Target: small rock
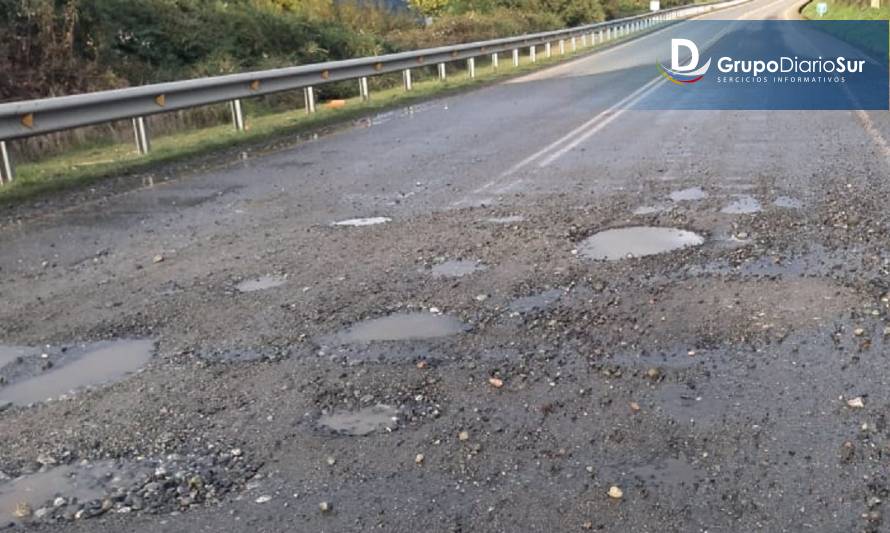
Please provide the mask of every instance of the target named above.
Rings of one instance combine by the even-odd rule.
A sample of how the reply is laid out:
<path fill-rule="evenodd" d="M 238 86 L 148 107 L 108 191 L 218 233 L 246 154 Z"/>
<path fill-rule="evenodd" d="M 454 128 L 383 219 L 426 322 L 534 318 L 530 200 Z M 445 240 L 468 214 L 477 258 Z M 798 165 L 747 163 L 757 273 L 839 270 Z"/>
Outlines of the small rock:
<path fill-rule="evenodd" d="M 856 397 L 851 399 L 847 400 L 847 405 L 852 408 L 864 408 L 865 406 L 862 397 Z"/>
<path fill-rule="evenodd" d="M 420 361 L 416 363 L 416 367 L 419 369 L 423 369 L 427 368 L 428 364 L 426 361 L 420 360 L 422 361 Z"/>
<path fill-rule="evenodd" d="M 330 466 L 332 466 L 336 464 L 336 458 L 332 456 L 328 456 L 326 459 L 326 463 Z"/>
<path fill-rule="evenodd" d="M 495 377 L 490 377 L 488 381 L 491 386 L 497 389 L 499 389 L 503 387 L 504 383 L 502 379 Z"/>
<path fill-rule="evenodd" d="M 255 502 L 259 504 L 263 504 L 268 502 L 272 500 L 272 496 L 268 495 L 262 495 L 255 500 Z"/>
<path fill-rule="evenodd" d="M 67 500 L 63 497 L 57 497 L 53 502 L 53 506 L 57 508 L 63 506 L 67 504 Z"/>
<path fill-rule="evenodd" d="M 636 402 L 631 401 L 629 405 L 632 411 L 635 412 L 639 412 L 641 409 L 640 405 Z"/>
<path fill-rule="evenodd" d="M 865 332 L 864 328 L 855 328 L 853 332 L 855 336 L 862 336 Z"/>
<path fill-rule="evenodd" d="M 616 499 L 621 499 L 623 496 L 623 491 L 617 486 L 612 485 L 614 486 L 611 486 L 608 492 L 608 496 L 611 498 Z"/>
<path fill-rule="evenodd" d="M 43 507 L 45 508 L 40 508 L 35 511 L 34 512 L 34 518 L 39 520 L 43 518 L 49 514 L 51 510 L 48 508 Z"/>
<path fill-rule="evenodd" d="M 425 459 L 425 456 L 422 454 L 417 454 L 415 457 L 415 463 L 419 465 L 423 463 Z"/>
<path fill-rule="evenodd" d="M 469 440 L 469 432 L 465 430 L 463 430 L 458 433 L 458 439 L 461 441 L 465 441 Z"/>
<path fill-rule="evenodd" d="M 33 512 L 32 507 L 27 503 L 19 503 L 14 510 L 13 515 L 17 518 L 27 518 L 32 516 Z"/>
<path fill-rule="evenodd" d="M 153 259 L 153 263 L 155 263 L 155 264 L 163 262 L 165 260 L 164 256 L 160 255 L 156 255 Z"/>
<path fill-rule="evenodd" d="M 332 507 L 332 506 L 328 501 L 323 501 L 319 503 L 319 508 L 322 513 L 326 513 L 331 511 Z"/>
<path fill-rule="evenodd" d="M 488 295 L 484 294 L 480 294 L 475 297 L 475 298 L 477 301 L 482 302 L 488 299 Z"/>
<path fill-rule="evenodd" d="M 646 374 L 647 378 L 648 378 L 654 381 L 660 379 L 661 375 L 661 371 L 657 368 L 653 367 L 647 370 Z"/>
<path fill-rule="evenodd" d="M 239 448 L 233 448 L 230 453 L 234 457 L 241 457 L 242 455 L 242 450 Z"/>

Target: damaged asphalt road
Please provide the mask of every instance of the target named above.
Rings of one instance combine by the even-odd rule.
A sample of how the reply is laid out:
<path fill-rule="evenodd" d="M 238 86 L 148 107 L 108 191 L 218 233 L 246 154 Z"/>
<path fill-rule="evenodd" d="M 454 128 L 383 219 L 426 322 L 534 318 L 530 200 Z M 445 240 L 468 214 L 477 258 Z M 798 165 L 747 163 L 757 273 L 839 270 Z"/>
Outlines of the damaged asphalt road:
<path fill-rule="evenodd" d="M 0 526 L 58 532 L 167 531 L 711 531 L 885 531 L 888 493 L 890 305 L 887 166 L 850 113 L 703 113 L 700 127 L 681 127 L 668 138 L 647 112 L 632 112 L 550 167 L 502 174 L 533 142 L 509 121 L 530 121 L 544 139 L 571 128 L 572 113 L 543 114 L 554 96 L 591 107 L 586 85 L 534 77 L 434 102 L 370 128 L 358 127 L 212 169 L 158 169 L 151 186 L 120 190 L 83 191 L 4 211 L 0 246 Z M 546 84 L 558 94 L 536 97 L 535 84 Z M 484 113 L 492 120 L 470 125 L 466 118 Z M 888 131 L 886 117 L 874 116 L 877 129 Z"/>

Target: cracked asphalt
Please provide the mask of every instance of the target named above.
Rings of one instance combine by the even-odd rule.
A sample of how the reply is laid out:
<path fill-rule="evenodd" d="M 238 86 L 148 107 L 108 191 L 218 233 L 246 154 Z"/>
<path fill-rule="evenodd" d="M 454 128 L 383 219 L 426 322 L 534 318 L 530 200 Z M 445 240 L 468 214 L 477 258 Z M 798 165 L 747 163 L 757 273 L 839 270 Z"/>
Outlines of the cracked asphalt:
<path fill-rule="evenodd" d="M 0 404 L 0 486 L 0 526 L 58 532 L 301 531 L 887 531 L 883 502 L 890 494 L 887 357 L 890 335 L 890 226 L 886 112 L 628 110 L 593 133 L 579 127 L 652 79 L 652 35 L 524 77 L 384 114 L 318 136 L 116 180 L 0 212 Z M 149 339 L 152 355 L 124 377 L 45 402 L 16 402 L 9 392 L 51 372 L 66 372 L 91 345 Z M 605 261 L 590 258 L 591 236 L 631 226 L 677 228 L 699 235 L 703 241 L 660 254 Z M 754 0 L 710 18 L 779 18 L 791 2 Z M 43 474 L 53 488 L 32 503 L 19 483 Z M 566 151 L 555 142 L 574 131 L 583 141 Z M 333 225 L 340 220 L 386 217 L 369 225 Z M 611 242 L 622 258 L 632 238 Z"/>

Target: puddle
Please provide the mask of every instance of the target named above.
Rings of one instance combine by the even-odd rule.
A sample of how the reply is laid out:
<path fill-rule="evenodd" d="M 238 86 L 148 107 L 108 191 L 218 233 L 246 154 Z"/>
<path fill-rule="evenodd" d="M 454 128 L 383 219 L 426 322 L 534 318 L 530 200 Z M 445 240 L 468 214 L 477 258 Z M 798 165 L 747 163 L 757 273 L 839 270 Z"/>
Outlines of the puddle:
<path fill-rule="evenodd" d="M 693 187 L 676 191 L 670 193 L 670 199 L 675 202 L 684 201 L 693 201 L 707 198 L 707 193 L 700 187 Z"/>
<path fill-rule="evenodd" d="M 786 196 L 778 196 L 774 201 L 774 205 L 781 208 L 798 209 L 802 208 L 803 204 L 801 200 L 792 197 Z"/>
<path fill-rule="evenodd" d="M 698 423 L 709 425 L 720 423 L 725 416 L 730 415 L 730 406 L 728 402 L 709 393 L 706 397 L 704 392 L 682 383 L 678 384 L 662 384 L 657 393 L 656 402 L 662 412 L 680 422 Z"/>
<path fill-rule="evenodd" d="M 676 228 L 639 226 L 606 230 L 595 234 L 583 241 L 578 247 L 578 253 L 583 257 L 596 260 L 615 260 L 633 257 L 652 255 L 703 244 L 704 239 L 696 233 Z"/>
<path fill-rule="evenodd" d="M 377 405 L 353 411 L 336 411 L 323 415 L 319 418 L 318 425 L 323 428 L 341 434 L 353 436 L 363 436 L 378 431 L 396 429 L 398 420 L 398 409 L 382 404 Z"/>
<path fill-rule="evenodd" d="M 543 309 L 548 307 L 557 301 L 562 296 L 563 292 L 561 289 L 551 289 L 538 294 L 518 298 L 512 301 L 509 306 L 510 310 L 517 313 L 528 313 L 534 311 Z"/>
<path fill-rule="evenodd" d="M 0 345 L 0 368 L 1 368 L 17 360 L 21 357 L 33 354 L 36 349 L 20 346 L 8 346 Z"/>
<path fill-rule="evenodd" d="M 727 214 L 749 214 L 759 212 L 763 209 L 759 201 L 753 197 L 748 195 L 741 195 L 729 204 L 725 206 L 721 209 L 721 212 Z"/>
<path fill-rule="evenodd" d="M 431 268 L 432 275 L 436 278 L 448 278 L 461 277 L 476 272 L 485 270 L 486 266 L 474 260 L 451 260 L 436 265 Z"/>
<path fill-rule="evenodd" d="M 495 224 L 511 224 L 523 222 L 525 221 L 525 217 L 520 215 L 510 215 L 512 216 L 496 217 L 492 217 L 484 219 L 485 222 Z"/>
<path fill-rule="evenodd" d="M 376 341 L 387 341 L 423 339 L 447 336 L 467 331 L 468 327 L 454 317 L 426 312 L 415 312 L 413 313 L 399 313 L 379 318 L 367 320 L 356 324 L 337 336 L 338 340 L 345 343 L 360 343 Z"/>
<path fill-rule="evenodd" d="M 243 293 L 269 289 L 280 286 L 286 283 L 286 277 L 284 276 L 265 275 L 258 278 L 251 279 L 242 281 L 235 286 L 237 290 Z"/>
<path fill-rule="evenodd" d="M 117 488 L 125 490 L 140 481 L 149 477 L 151 472 L 148 468 L 119 469 L 114 461 L 104 461 L 100 463 L 88 465 L 68 465 L 52 468 L 43 472 L 26 475 L 0 485 L 0 517 L 14 520 L 17 507 L 26 503 L 34 512 L 45 506 L 54 507 L 51 503 L 54 499 L 61 496 L 65 499 L 65 503 L 59 506 L 67 505 L 76 499 L 80 504 L 103 498 L 109 491 Z"/>
<path fill-rule="evenodd" d="M 31 366 L 31 372 L 0 388 L 0 405 L 7 402 L 19 405 L 26 405 L 51 399 L 73 391 L 118 380 L 141 368 L 149 361 L 154 344 L 152 340 L 120 340 L 94 343 L 65 350 L 60 362 L 43 371 L 36 364 Z"/>
<path fill-rule="evenodd" d="M 381 224 L 391 221 L 391 218 L 387 217 L 370 217 L 366 218 L 359 218 L 349 219 L 335 222 L 331 225 L 338 226 L 346 226 L 357 227 Z"/>
<path fill-rule="evenodd" d="M 662 205 L 655 205 L 651 206 L 640 206 L 633 210 L 632 215 L 644 215 L 660 213 L 665 211 L 670 210 L 670 206 Z"/>

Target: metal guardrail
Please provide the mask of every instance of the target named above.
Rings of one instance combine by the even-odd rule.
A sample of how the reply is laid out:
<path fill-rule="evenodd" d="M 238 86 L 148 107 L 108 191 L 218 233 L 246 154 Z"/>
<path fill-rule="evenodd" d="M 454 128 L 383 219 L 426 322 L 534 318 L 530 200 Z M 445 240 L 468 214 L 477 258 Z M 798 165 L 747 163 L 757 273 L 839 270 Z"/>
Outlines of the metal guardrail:
<path fill-rule="evenodd" d="M 566 42 L 575 52 L 579 39 L 582 47 L 600 44 L 676 20 L 739 4 L 748 0 L 731 0 L 684 6 L 584 26 L 506 38 L 385 55 L 165 83 L 67 96 L 0 104 L 0 184 L 13 180 L 14 170 L 7 146 L 10 140 L 125 119 L 133 119 L 137 150 L 144 155 L 151 149 L 149 135 L 144 116 L 229 101 L 234 127 L 238 130 L 244 129 L 241 99 L 303 88 L 308 114 L 315 111 L 314 85 L 358 79 L 362 99 L 369 99 L 367 77 L 402 71 L 405 90 L 412 90 L 411 69 L 436 64 L 440 80 L 446 77 L 445 63 L 466 59 L 468 76 L 475 77 L 475 58 L 490 55 L 494 66 L 498 65 L 498 54 L 511 51 L 513 67 L 518 66 L 520 49 L 528 48 L 531 61 L 536 61 L 537 47 L 543 45 L 546 58 L 552 55 L 552 43 L 557 43 L 561 54 L 566 53 Z"/>

